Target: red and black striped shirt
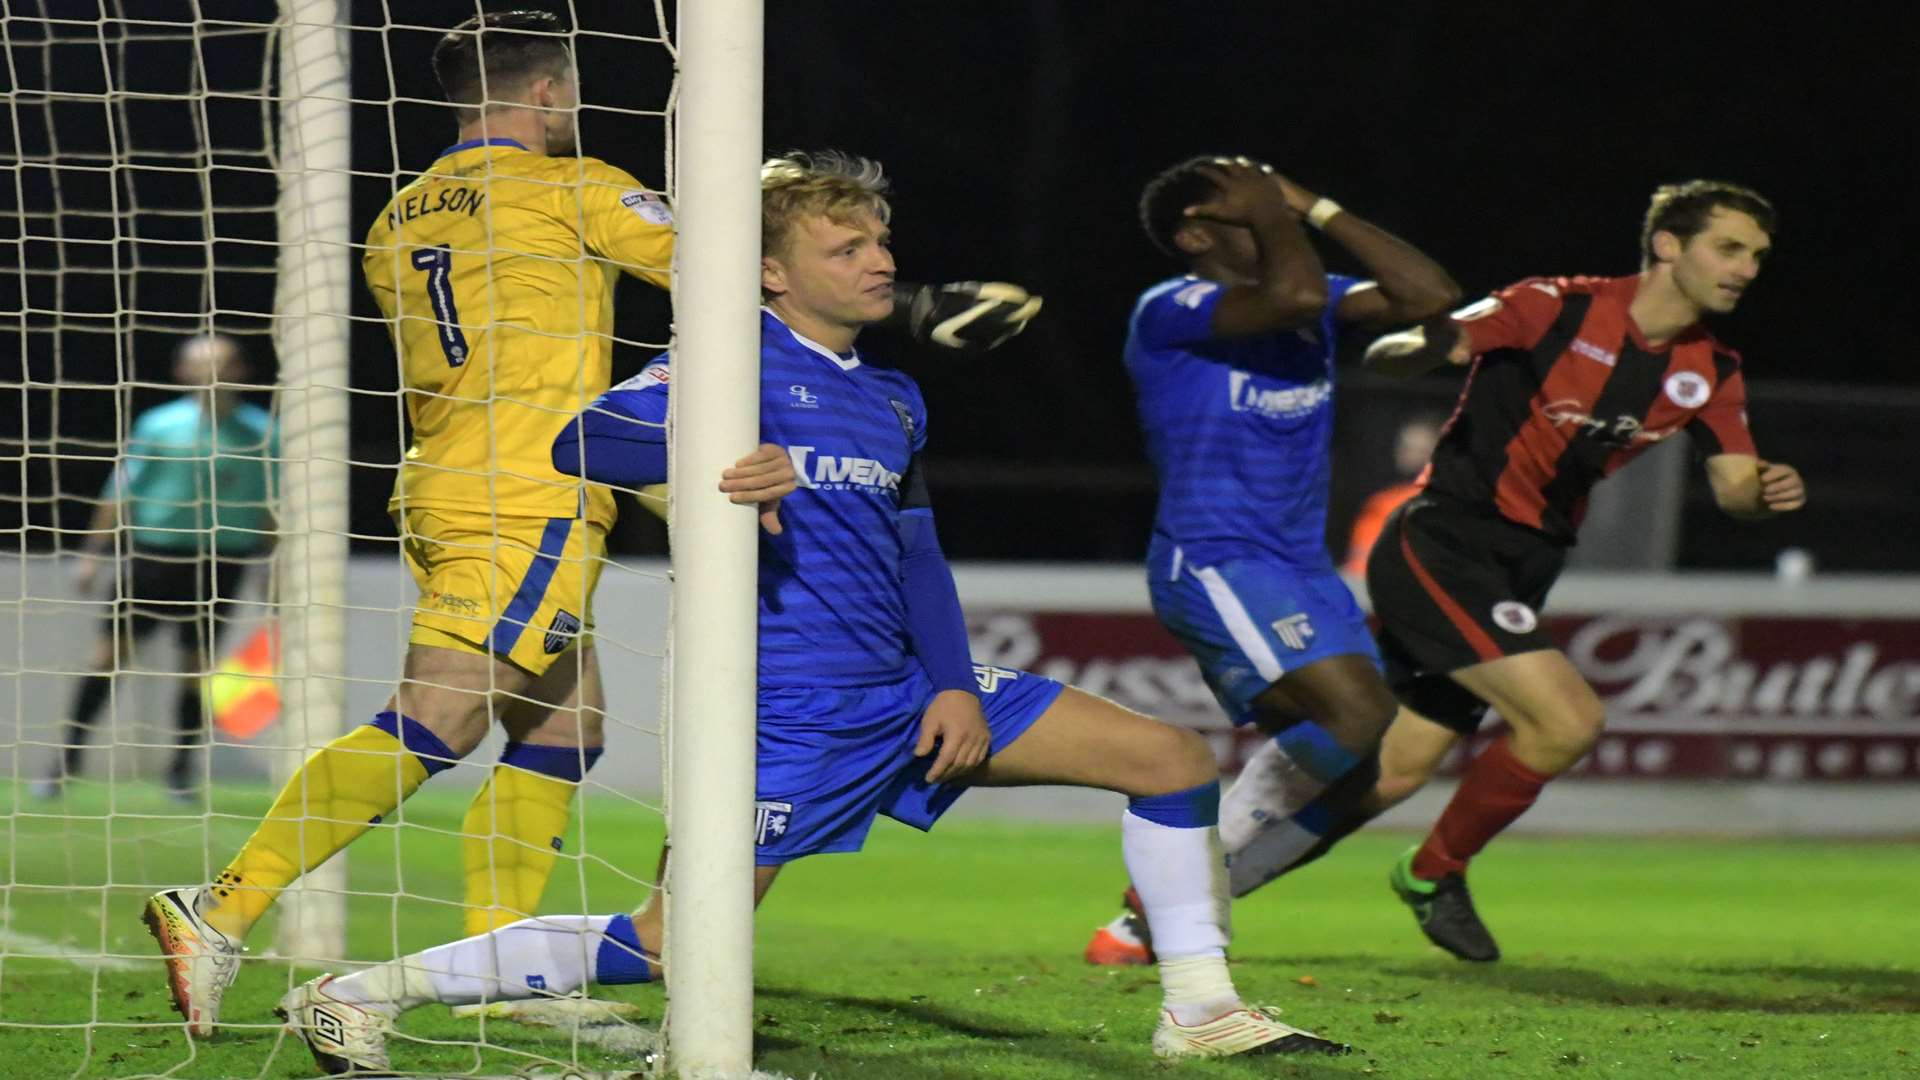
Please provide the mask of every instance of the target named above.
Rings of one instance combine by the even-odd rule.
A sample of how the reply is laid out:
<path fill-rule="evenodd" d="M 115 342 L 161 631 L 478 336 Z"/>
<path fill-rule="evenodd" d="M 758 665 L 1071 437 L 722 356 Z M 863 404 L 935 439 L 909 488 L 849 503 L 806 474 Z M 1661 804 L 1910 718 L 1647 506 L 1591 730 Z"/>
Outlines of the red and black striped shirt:
<path fill-rule="evenodd" d="M 1571 544 L 1593 485 L 1660 441 L 1685 429 L 1701 458 L 1721 453 L 1756 454 L 1745 415 L 1745 389 L 1738 355 L 1696 325 L 1658 349 L 1650 346 L 1628 313 L 1640 279 L 1629 277 L 1532 278 L 1501 290 L 1454 315 L 1476 357 L 1454 413 L 1444 429 L 1424 481 L 1430 491 L 1465 502 L 1488 505 L 1505 518 Z"/>

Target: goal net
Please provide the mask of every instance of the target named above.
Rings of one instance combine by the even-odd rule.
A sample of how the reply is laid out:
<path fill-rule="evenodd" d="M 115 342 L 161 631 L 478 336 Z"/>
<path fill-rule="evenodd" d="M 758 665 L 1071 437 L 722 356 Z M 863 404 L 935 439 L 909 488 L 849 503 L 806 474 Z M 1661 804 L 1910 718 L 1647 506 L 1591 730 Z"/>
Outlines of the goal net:
<path fill-rule="evenodd" d="M 410 439 L 402 372 L 387 324 L 360 279 L 361 243 L 380 208 L 455 141 L 456 122 L 431 73 L 433 45 L 475 6 L 393 0 L 20 0 L 0 22 L 10 147 L 0 206 L 0 241 L 15 254 L 0 331 L 9 360 L 0 362 L 0 745 L 10 772 L 0 815 L 0 1051 L 48 1076 L 298 1076 L 314 1071 L 303 1045 L 283 1036 L 271 1006 L 292 985 L 465 936 L 472 876 L 510 873 L 512 808 L 493 795 L 494 834 L 475 833 L 470 805 L 502 755 L 499 729 L 337 856 L 296 883 L 254 931 L 214 1040 L 190 1040 L 170 1008 L 163 967 L 139 915 L 150 893 L 208 883 L 238 851 L 303 759 L 383 711 L 400 676 L 418 591 L 385 504 Z M 537 915 L 628 912 L 649 900 L 666 823 L 663 754 L 669 632 L 664 528 L 624 496 L 596 593 L 594 638 L 605 688 L 605 753 L 580 784 Z M 548 1010 L 549 1028 L 508 1021 L 495 1010 L 409 1013 L 391 1049 L 396 1070 L 440 1075 L 632 1070 L 657 1048 L 667 1001 L 658 986 L 589 990 L 598 1004 Z M 561 8 L 581 78 L 580 148 L 671 191 L 678 48 L 664 3 Z M 612 346 L 615 382 L 667 345 L 670 311 L 664 292 L 627 278 L 618 285 Z M 495 384 L 487 408 L 515 392 Z"/>

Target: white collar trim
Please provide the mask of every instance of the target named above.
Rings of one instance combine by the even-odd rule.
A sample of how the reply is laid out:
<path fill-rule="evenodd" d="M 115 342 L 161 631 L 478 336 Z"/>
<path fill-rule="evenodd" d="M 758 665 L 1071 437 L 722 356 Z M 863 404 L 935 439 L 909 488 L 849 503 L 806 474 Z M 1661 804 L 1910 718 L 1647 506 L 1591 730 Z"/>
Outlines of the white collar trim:
<path fill-rule="evenodd" d="M 844 358 L 826 346 L 802 334 L 784 322 L 777 313 L 763 304 L 761 310 L 781 323 L 798 343 L 833 362 L 844 370 L 850 371 L 862 365 L 856 348 L 851 359 Z"/>

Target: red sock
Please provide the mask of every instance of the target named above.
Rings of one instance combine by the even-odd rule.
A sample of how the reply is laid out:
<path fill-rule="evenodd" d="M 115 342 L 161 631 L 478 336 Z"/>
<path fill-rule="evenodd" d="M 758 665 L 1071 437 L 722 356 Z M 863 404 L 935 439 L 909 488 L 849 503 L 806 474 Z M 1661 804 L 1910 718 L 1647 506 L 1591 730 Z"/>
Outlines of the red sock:
<path fill-rule="evenodd" d="M 1468 765 L 1457 790 L 1411 863 L 1413 876 L 1430 881 L 1465 870 L 1468 863 L 1491 839 L 1533 805 L 1549 777 L 1535 772 L 1512 755 L 1509 737 L 1501 736 Z"/>

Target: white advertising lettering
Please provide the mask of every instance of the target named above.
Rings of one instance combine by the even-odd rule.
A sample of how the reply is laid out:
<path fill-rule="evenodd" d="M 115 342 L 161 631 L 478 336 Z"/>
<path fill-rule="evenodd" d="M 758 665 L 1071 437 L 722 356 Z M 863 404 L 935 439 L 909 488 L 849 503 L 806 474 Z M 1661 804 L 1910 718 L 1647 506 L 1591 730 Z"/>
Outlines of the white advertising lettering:
<path fill-rule="evenodd" d="M 1323 378 L 1305 386 L 1289 387 L 1263 387 L 1257 384 L 1250 372 L 1235 370 L 1229 374 L 1230 407 L 1236 412 L 1252 412 L 1268 418 L 1294 418 L 1312 413 L 1327 403 L 1332 395 L 1331 381 Z"/>
<path fill-rule="evenodd" d="M 1583 624 L 1568 640 L 1568 656 L 1584 674 L 1602 687 L 1611 715 L 1653 714 L 1740 719 L 1822 719 L 1829 722 L 1868 720 L 1884 724 L 1920 721 L 1920 662 L 1882 662 L 1879 646 L 1869 640 L 1851 643 L 1836 655 L 1815 655 L 1761 665 L 1738 656 L 1734 637 L 1721 619 L 1702 617 L 1665 622 L 1610 616 Z"/>
<path fill-rule="evenodd" d="M 787 448 L 796 473 L 798 485 L 803 488 L 832 491 L 843 490 L 860 490 L 872 493 L 897 491 L 900 475 L 876 460 L 863 457 L 816 454 L 817 447 L 796 445 Z"/>

